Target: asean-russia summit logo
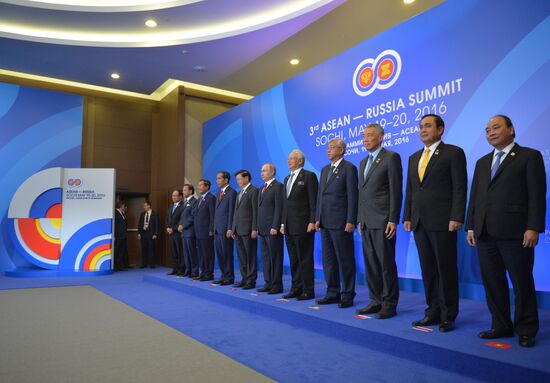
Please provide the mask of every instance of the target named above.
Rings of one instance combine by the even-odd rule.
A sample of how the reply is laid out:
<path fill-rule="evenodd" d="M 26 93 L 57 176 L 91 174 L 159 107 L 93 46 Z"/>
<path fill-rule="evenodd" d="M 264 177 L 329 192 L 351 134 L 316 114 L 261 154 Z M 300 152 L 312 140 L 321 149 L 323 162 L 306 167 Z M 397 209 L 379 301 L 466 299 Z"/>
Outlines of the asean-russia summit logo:
<path fill-rule="evenodd" d="M 363 97 L 371 94 L 377 89 L 386 89 L 392 86 L 397 80 L 400 74 L 402 67 L 402 63 L 400 55 L 394 50 L 389 49 L 382 52 L 375 58 L 368 58 L 362 61 L 356 68 L 353 77 L 353 88 L 356 94 Z"/>

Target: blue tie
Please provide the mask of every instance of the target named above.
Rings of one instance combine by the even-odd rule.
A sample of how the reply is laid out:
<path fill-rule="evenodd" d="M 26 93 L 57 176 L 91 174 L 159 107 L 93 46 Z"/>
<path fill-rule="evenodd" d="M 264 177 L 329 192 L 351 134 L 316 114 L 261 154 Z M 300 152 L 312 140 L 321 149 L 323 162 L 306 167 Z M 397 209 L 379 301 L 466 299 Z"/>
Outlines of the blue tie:
<path fill-rule="evenodd" d="M 498 169 L 502 156 L 506 153 L 503 151 L 501 151 L 496 153 L 496 159 L 491 169 L 491 180 L 493 179 Z"/>
<path fill-rule="evenodd" d="M 176 209 L 177 207 L 177 204 L 174 204 L 173 207 L 172 212 L 173 214 Z"/>
<path fill-rule="evenodd" d="M 364 171 L 364 179 L 366 179 L 367 175 L 371 165 L 372 165 L 373 159 L 373 155 L 371 154 L 369 154 L 366 165 Z"/>
<path fill-rule="evenodd" d="M 333 174 L 335 169 L 336 169 L 336 166 L 332 165 L 331 165 L 327 178 L 326 182 L 328 183 L 328 182 L 331 178 Z"/>

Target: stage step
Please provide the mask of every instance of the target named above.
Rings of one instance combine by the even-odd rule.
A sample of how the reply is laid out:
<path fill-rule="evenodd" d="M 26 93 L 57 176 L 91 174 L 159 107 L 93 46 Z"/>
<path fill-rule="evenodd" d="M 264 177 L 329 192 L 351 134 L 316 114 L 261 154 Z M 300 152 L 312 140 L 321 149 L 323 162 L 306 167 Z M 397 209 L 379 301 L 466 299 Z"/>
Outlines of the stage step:
<path fill-rule="evenodd" d="M 144 281 L 184 292 L 205 299 L 313 331 L 323 335 L 330 336 L 373 350 L 484 381 L 515 382 L 522 380 L 533 382 L 550 381 L 550 365 L 547 361 L 550 354 L 550 338 L 543 331 L 537 339 L 538 345 L 531 349 L 524 349 L 517 344 L 517 338 L 501 339 L 500 347 L 488 346 L 488 342 L 477 338 L 476 334 L 490 325 L 490 319 L 484 302 L 461 300 L 461 312 L 456 324 L 456 330 L 449 333 L 440 333 L 437 327 L 432 327 L 432 331 L 422 331 L 411 328 L 411 321 L 423 317 L 423 294 L 402 292 L 397 316 L 388 320 L 362 319 L 355 317 L 355 309 L 367 305 L 367 288 L 359 287 L 355 308 L 340 309 L 335 305 L 317 306 L 314 301 L 280 301 L 282 294 L 270 295 L 252 290 L 235 289 L 229 286 L 214 286 L 208 282 L 197 282 L 190 279 L 154 274 L 143 274 Z M 541 328 L 548 328 L 550 313 L 541 310 Z M 324 290 L 324 284 L 319 282 L 316 289 L 317 295 Z"/>

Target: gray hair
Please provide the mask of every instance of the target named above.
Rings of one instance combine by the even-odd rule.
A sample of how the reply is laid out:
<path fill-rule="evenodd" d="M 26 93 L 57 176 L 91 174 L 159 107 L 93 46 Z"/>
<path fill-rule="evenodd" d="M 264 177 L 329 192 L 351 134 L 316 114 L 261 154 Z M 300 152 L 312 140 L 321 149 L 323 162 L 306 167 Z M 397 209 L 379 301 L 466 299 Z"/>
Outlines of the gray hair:
<path fill-rule="evenodd" d="M 380 124 L 376 123 L 371 123 L 366 126 L 365 130 L 369 128 L 373 128 L 375 129 L 375 133 L 379 135 L 384 135 L 384 129 Z"/>
<path fill-rule="evenodd" d="M 294 153 L 294 155 L 297 159 L 302 161 L 302 164 L 305 164 L 306 158 L 305 159 L 305 154 L 300 150 L 298 149 L 296 149 L 292 151 L 291 154 Z"/>
<path fill-rule="evenodd" d="M 344 153 L 345 153 L 346 149 L 346 142 L 341 139 L 337 138 L 333 138 L 335 139 L 331 139 L 328 144 L 334 143 L 341 148 L 342 148 Z"/>

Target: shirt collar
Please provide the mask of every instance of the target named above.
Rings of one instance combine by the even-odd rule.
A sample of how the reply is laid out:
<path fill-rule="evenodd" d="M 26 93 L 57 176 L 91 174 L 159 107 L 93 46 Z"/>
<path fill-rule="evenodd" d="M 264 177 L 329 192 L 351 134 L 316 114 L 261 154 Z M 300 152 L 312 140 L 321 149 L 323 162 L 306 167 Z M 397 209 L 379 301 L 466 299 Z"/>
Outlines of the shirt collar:
<path fill-rule="evenodd" d="M 276 179 L 274 178 L 271 179 L 265 182 L 268 186 L 269 185 Z"/>
<path fill-rule="evenodd" d="M 246 192 L 247 188 L 252 184 L 250 183 L 248 184 L 240 190 L 244 191 L 242 192 Z"/>
<path fill-rule="evenodd" d="M 442 141 L 440 140 L 427 147 L 425 147 L 424 150 L 429 149 L 431 154 L 432 153 L 433 153 Z"/>
<path fill-rule="evenodd" d="M 372 155 L 373 160 L 377 157 L 380 152 L 382 148 L 382 146 L 378 147 L 374 152 L 370 152 L 371 157 Z"/>
<path fill-rule="evenodd" d="M 304 167 L 299 167 L 301 168 L 296 169 L 293 171 L 291 171 L 291 174 L 294 174 L 294 176 L 297 176 L 303 168 Z"/>
<path fill-rule="evenodd" d="M 501 150 L 500 151 L 495 148 L 494 150 L 493 157 L 496 156 L 497 153 L 501 151 L 505 153 L 506 155 L 510 153 L 515 144 L 515 142 L 513 142 L 511 143 L 503 149 Z"/>
<path fill-rule="evenodd" d="M 339 159 L 339 160 L 332 164 L 331 162 L 331 166 L 336 167 L 338 167 L 341 162 L 342 162 L 343 158 L 343 157 Z"/>
<path fill-rule="evenodd" d="M 229 185 L 228 183 L 225 187 L 221 188 L 222 193 L 226 192 L 225 191 L 229 186 Z"/>

